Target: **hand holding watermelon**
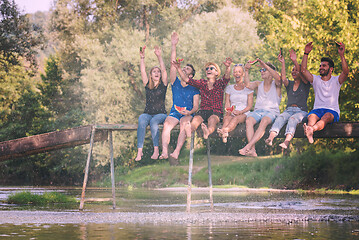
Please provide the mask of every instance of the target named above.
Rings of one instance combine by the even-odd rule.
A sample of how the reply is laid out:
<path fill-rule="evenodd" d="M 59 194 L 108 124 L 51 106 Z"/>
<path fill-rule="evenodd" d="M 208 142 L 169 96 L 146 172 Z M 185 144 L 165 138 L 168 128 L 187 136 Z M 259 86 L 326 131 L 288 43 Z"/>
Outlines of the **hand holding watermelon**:
<path fill-rule="evenodd" d="M 184 115 L 187 115 L 185 113 L 189 111 L 186 111 L 186 107 L 180 107 L 176 105 L 174 105 L 175 110 Z"/>
<path fill-rule="evenodd" d="M 177 63 L 181 63 L 184 59 L 176 58 Z"/>
<path fill-rule="evenodd" d="M 143 59 L 145 57 L 145 53 L 146 45 L 144 47 L 140 47 L 140 57 Z"/>
<path fill-rule="evenodd" d="M 252 65 L 256 64 L 258 61 L 258 59 L 256 59 L 252 61 L 248 61 L 248 63 L 250 63 Z"/>
<path fill-rule="evenodd" d="M 234 111 L 235 107 L 233 104 L 231 107 L 229 107 L 225 108 L 225 111 L 231 113 Z"/>

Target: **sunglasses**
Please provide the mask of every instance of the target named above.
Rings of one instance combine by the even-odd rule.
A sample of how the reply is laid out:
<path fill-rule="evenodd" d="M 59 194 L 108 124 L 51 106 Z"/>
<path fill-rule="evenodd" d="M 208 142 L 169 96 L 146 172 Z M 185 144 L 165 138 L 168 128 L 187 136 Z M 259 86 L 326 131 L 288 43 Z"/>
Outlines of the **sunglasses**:
<path fill-rule="evenodd" d="M 266 72 L 268 70 L 263 68 L 258 71 L 262 72 Z"/>
<path fill-rule="evenodd" d="M 234 67 L 241 66 L 243 66 L 243 64 L 234 64 Z"/>
<path fill-rule="evenodd" d="M 205 69 L 206 71 L 211 70 L 218 70 L 214 67 L 208 67 Z"/>

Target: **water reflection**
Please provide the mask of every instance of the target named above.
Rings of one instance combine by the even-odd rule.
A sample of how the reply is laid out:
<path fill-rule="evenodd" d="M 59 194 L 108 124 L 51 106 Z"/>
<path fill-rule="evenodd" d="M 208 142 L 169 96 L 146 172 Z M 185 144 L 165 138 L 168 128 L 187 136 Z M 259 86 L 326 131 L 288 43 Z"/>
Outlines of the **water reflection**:
<path fill-rule="evenodd" d="M 202 239 L 333 239 L 337 240 L 344 239 L 358 239 L 359 235 L 359 228 L 358 223 L 306 222 L 293 224 L 269 223 L 261 222 L 257 223 L 221 224 L 198 225 L 194 224 L 181 225 L 131 224 L 44 224 L 9 225 L 7 224 L 0 225 L 0 239 L 79 239 L 83 240 L 96 239 L 185 239 L 189 240 Z"/>
<path fill-rule="evenodd" d="M 84 240 L 91 239 L 186 239 L 190 240 L 199 239 L 342 239 L 359 239 L 359 221 L 345 221 L 339 222 L 325 221 L 321 222 L 313 221 L 297 221 L 279 222 L 262 220 L 258 221 L 246 221 L 213 223 L 189 222 L 180 223 L 152 222 L 126 223 L 122 220 L 117 223 L 97 223 L 59 224 L 55 223 L 49 224 L 23 224 L 20 219 L 18 224 L 0 223 L 0 239 L 80 239 Z M 278 192 L 214 192 L 214 213 L 241 213 L 245 212 L 260 214 L 276 213 L 287 214 L 318 214 L 359 216 L 359 196 L 343 195 L 305 195 L 292 192 L 279 193 Z M 186 208 L 186 192 L 139 189 L 130 190 L 126 189 L 117 189 L 117 208 L 112 211 L 112 202 L 100 203 L 85 203 L 85 213 L 142 212 L 163 212 L 184 213 Z M 66 194 L 79 198 L 81 193 L 81 189 L 65 188 L 25 188 L 25 190 L 39 193 L 47 191 L 61 191 Z M 94 198 L 102 198 L 111 197 L 111 189 L 88 189 L 85 197 Z M 10 193 L 24 190 L 24 188 L 0 188 L 0 200 L 5 200 Z M 193 205 L 191 210 L 194 214 L 198 213 L 209 212 L 209 204 L 204 205 Z M 33 211 L 65 211 L 55 206 L 47 206 L 42 208 L 32 208 Z M 16 210 L 21 206 L 2 204 L 0 206 L 0 212 Z M 194 192 L 194 199 L 207 199 L 209 194 L 202 192 Z M 77 209 L 65 209 L 69 211 L 77 212 Z"/>

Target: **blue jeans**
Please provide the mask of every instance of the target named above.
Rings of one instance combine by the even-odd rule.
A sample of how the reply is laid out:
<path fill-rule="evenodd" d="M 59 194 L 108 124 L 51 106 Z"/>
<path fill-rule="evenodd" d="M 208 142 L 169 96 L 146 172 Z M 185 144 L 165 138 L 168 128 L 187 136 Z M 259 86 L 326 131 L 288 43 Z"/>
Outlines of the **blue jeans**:
<path fill-rule="evenodd" d="M 279 133 L 281 128 L 287 123 L 287 125 L 285 135 L 290 134 L 294 136 L 296 129 L 297 124 L 301 122 L 304 117 L 307 116 L 307 112 L 304 111 L 297 107 L 288 107 L 284 112 L 277 117 L 275 121 L 270 130 L 270 132 L 274 132 Z"/>
<path fill-rule="evenodd" d="M 146 131 L 147 126 L 150 125 L 151 134 L 152 136 L 153 146 L 155 147 L 159 146 L 159 134 L 160 136 L 159 129 L 159 124 L 162 124 L 165 120 L 167 116 L 167 115 L 162 113 L 160 114 L 152 115 L 145 113 L 144 113 L 139 116 L 137 134 L 137 147 L 139 148 L 143 148 Z"/>

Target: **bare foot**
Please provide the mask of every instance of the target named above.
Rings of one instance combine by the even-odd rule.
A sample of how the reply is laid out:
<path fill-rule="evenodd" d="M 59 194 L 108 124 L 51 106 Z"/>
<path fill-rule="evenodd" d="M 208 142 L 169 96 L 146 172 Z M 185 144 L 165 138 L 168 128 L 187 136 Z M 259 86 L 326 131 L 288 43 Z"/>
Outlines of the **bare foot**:
<path fill-rule="evenodd" d="M 168 154 L 166 154 L 162 153 L 159 158 L 160 159 L 168 159 Z"/>
<path fill-rule="evenodd" d="M 255 149 L 253 148 L 251 149 L 249 149 L 246 153 L 245 155 L 248 156 L 253 157 L 257 157 L 258 156 Z"/>
<path fill-rule="evenodd" d="M 314 134 L 313 127 L 311 126 L 309 126 L 304 123 L 303 126 L 305 134 L 306 135 L 309 142 L 310 143 L 312 144 L 314 142 L 313 135 Z"/>
<path fill-rule="evenodd" d="M 203 133 L 203 137 L 204 139 L 208 139 L 209 133 L 209 131 L 207 127 L 203 122 L 201 125 L 201 126 Z"/>
<path fill-rule="evenodd" d="M 222 129 L 218 128 L 217 129 L 217 133 L 218 133 L 220 137 L 222 137 L 223 131 Z"/>
<path fill-rule="evenodd" d="M 246 155 L 247 151 L 247 148 L 245 147 L 239 150 L 239 154 L 244 155 Z"/>
<path fill-rule="evenodd" d="M 228 132 L 223 132 L 222 137 L 222 139 L 223 143 L 227 143 L 227 139 L 229 135 Z"/>
<path fill-rule="evenodd" d="M 158 159 L 159 155 L 160 154 L 156 153 L 158 154 L 154 153 L 153 154 L 151 157 L 151 159 L 155 159 L 154 160 Z"/>
<path fill-rule="evenodd" d="M 175 159 L 178 159 L 179 154 L 180 153 L 175 151 L 171 154 L 170 155 L 171 157 Z"/>
<path fill-rule="evenodd" d="M 289 142 L 285 141 L 282 143 L 278 145 L 284 149 L 287 149 L 289 145 Z"/>
<path fill-rule="evenodd" d="M 272 139 L 268 138 L 265 140 L 265 142 L 268 146 L 272 146 L 273 144 Z"/>
<path fill-rule="evenodd" d="M 140 161 L 142 159 L 143 153 L 138 153 L 135 159 L 135 161 Z"/>
<path fill-rule="evenodd" d="M 154 151 L 152 157 L 151 155 L 151 159 L 155 159 L 153 160 L 158 159 L 159 155 L 159 148 L 158 147 L 154 147 Z"/>

